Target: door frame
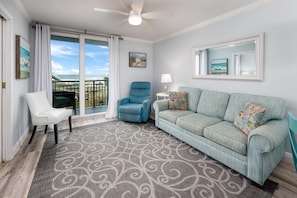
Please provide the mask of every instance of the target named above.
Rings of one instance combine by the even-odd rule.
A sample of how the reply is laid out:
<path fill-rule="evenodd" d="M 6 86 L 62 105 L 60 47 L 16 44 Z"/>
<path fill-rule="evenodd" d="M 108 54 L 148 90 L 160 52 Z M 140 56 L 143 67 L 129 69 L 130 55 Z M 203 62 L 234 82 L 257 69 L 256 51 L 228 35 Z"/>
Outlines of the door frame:
<path fill-rule="evenodd" d="M 12 157 L 9 151 L 13 149 L 12 148 L 11 144 L 9 144 L 11 137 L 12 115 L 11 100 L 12 94 L 11 89 L 13 77 L 13 67 L 12 69 L 13 61 L 13 18 L 11 14 L 0 4 L 0 15 L 4 18 L 3 23 L 3 46 L 2 57 L 2 61 L 3 65 L 1 69 L 0 77 L 1 83 L 4 82 L 6 83 L 6 88 L 2 89 L 1 86 L 1 105 L 0 119 L 1 123 L 0 131 L 1 149 L 1 153 L 0 157 L 1 162 L 10 160 Z"/>

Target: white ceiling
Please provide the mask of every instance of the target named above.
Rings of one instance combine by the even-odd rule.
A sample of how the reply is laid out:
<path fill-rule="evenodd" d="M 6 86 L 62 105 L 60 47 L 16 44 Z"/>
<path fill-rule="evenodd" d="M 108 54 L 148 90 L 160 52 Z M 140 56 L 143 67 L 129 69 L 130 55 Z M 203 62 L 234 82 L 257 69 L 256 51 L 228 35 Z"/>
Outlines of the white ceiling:
<path fill-rule="evenodd" d="M 26 14 L 30 20 L 53 25 L 85 30 L 93 32 L 112 34 L 117 34 L 122 36 L 151 41 L 155 41 L 160 40 L 174 34 L 177 34 L 182 31 L 226 17 L 243 12 L 252 8 L 261 5 L 268 0 L 145 0 L 144 5 L 143 12 L 164 11 L 169 11 L 173 13 L 173 17 L 167 17 L 163 18 L 146 20 L 139 26 L 132 26 L 128 24 L 126 16 L 109 13 L 97 12 L 92 9 L 97 8 L 116 10 L 126 12 L 130 12 L 130 5 L 134 0 L 14 0 L 19 6 L 24 8 Z"/>

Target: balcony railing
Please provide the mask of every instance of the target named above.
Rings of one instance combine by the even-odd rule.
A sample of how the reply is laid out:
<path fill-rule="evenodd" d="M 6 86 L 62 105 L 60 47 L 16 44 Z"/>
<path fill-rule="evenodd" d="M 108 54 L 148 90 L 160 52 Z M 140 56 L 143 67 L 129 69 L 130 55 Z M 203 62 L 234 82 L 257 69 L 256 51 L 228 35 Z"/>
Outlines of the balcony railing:
<path fill-rule="evenodd" d="M 84 102 L 85 108 L 95 108 L 105 106 L 109 105 L 108 104 L 108 79 L 103 79 L 105 80 L 87 80 L 85 81 L 84 90 L 85 88 L 84 94 L 85 98 Z M 75 106 L 79 108 L 79 104 L 81 101 L 79 97 L 79 81 L 67 81 L 53 80 L 52 82 L 53 92 L 70 92 L 75 93 Z M 75 110 L 79 109 L 77 108 L 74 107 L 74 111 Z"/>

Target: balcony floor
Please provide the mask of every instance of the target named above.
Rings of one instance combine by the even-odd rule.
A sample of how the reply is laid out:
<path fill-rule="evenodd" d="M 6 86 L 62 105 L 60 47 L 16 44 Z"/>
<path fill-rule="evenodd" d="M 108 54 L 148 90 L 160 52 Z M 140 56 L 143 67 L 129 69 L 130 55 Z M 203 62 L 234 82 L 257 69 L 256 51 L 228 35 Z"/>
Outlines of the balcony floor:
<path fill-rule="evenodd" d="M 86 107 L 85 109 L 85 113 L 86 115 L 96 113 L 106 112 L 107 110 L 108 105 L 100 105 L 102 106 L 90 107 Z M 80 110 L 78 107 L 76 110 L 76 115 L 79 115 L 80 114 Z"/>

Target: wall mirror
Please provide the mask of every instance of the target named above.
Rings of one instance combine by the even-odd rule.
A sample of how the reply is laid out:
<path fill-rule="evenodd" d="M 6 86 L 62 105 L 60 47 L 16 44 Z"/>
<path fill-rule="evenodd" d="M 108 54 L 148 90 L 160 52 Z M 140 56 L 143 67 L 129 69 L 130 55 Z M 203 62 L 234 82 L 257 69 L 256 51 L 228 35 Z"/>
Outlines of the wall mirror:
<path fill-rule="evenodd" d="M 192 53 L 193 59 L 193 78 L 218 79 L 227 79 L 250 80 L 254 80 L 263 81 L 263 69 L 264 33 L 240 39 L 217 44 L 210 45 L 201 47 L 199 46 L 193 47 Z"/>

